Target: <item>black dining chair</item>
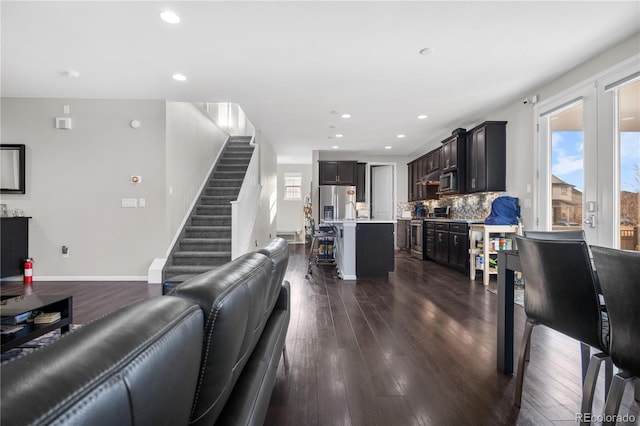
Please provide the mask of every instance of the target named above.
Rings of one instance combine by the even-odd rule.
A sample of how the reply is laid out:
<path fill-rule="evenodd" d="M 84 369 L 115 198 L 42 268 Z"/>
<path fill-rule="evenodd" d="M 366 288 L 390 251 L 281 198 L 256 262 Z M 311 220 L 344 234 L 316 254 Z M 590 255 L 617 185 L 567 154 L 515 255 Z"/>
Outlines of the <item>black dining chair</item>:
<path fill-rule="evenodd" d="M 583 229 L 573 229 L 575 230 L 554 231 L 523 230 L 523 235 L 528 238 L 548 240 L 575 240 L 586 241 L 586 235 Z M 588 367 L 590 362 L 596 362 L 591 357 L 591 347 L 587 344 L 580 342 L 581 354 L 581 366 L 582 382 L 584 386 L 587 375 Z M 613 365 L 609 357 L 598 355 L 598 358 L 601 362 L 605 362 L 605 386 L 604 390 L 606 399 L 608 391 L 613 375 Z M 592 390 L 591 386 L 595 387 L 595 383 L 589 383 L 589 390 L 586 395 L 590 399 L 589 404 L 590 406 L 592 401 L 594 387 Z M 599 285 L 596 274 L 595 286 L 597 293 L 601 295 L 601 291 Z M 599 297 L 601 304 L 605 304 L 603 298 Z M 600 362 L 596 365 L 599 372 Z M 594 265 L 592 259 L 590 264 Z"/>
<path fill-rule="evenodd" d="M 590 246 L 593 256 L 608 312 L 610 324 L 609 345 L 609 352 L 614 364 L 621 370 L 614 376 L 605 406 L 605 420 L 602 425 L 614 425 L 626 384 L 635 380 L 635 400 L 640 402 L 640 252 L 614 249 L 596 246 Z"/>
<path fill-rule="evenodd" d="M 606 344 L 607 321 L 596 287 L 596 276 L 591 264 L 589 249 L 587 243 L 582 240 L 543 240 L 516 236 L 525 284 L 524 308 L 527 318 L 518 363 L 515 397 L 515 405 L 520 408 L 525 369 L 530 357 L 530 347 L 532 331 L 535 326 L 542 324 L 598 350 L 605 353 L 602 359 L 606 358 Z M 585 406 L 584 393 L 582 407 Z"/>
<path fill-rule="evenodd" d="M 527 230 L 523 230 L 523 235 L 528 238 L 542 239 L 547 240 L 579 240 L 586 241 L 586 236 L 583 230 L 579 229 L 580 230 L 556 231 L 549 231 Z"/>

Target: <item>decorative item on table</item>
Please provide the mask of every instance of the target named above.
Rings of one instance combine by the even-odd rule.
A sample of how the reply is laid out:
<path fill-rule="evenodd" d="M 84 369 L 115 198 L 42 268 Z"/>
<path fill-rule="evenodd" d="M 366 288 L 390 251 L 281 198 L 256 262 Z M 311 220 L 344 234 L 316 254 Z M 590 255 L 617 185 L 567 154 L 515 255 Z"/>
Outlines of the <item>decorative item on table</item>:
<path fill-rule="evenodd" d="M 0 204 L 0 217 L 7 217 L 8 215 L 7 205 L 3 203 L 4 204 Z"/>
<path fill-rule="evenodd" d="M 13 214 L 14 217 L 24 217 L 24 211 L 21 209 L 14 209 Z"/>
<path fill-rule="evenodd" d="M 23 326 L 25 325 L 0 325 L 0 334 L 11 334 L 15 333 L 25 327 Z"/>
<path fill-rule="evenodd" d="M 46 313 L 42 313 L 34 318 L 34 324 L 47 324 L 55 322 L 61 319 L 61 313 L 59 312 L 48 312 Z"/>
<path fill-rule="evenodd" d="M 518 225 L 521 211 L 520 213 L 519 199 L 517 197 L 501 196 L 493 200 L 490 214 L 485 219 L 485 224 L 490 225 Z"/>
<path fill-rule="evenodd" d="M 29 310 L 28 312 L 22 313 L 16 315 L 8 316 L 3 316 L 1 319 L 1 324 L 4 325 L 16 325 L 25 322 L 30 318 L 31 313 Z"/>

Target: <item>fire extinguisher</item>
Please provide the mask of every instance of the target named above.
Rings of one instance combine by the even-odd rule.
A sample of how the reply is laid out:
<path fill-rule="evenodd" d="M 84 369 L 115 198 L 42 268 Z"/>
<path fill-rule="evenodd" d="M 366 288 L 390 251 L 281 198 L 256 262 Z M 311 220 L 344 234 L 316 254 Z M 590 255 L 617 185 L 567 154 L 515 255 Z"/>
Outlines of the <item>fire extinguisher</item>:
<path fill-rule="evenodd" d="M 24 284 L 31 284 L 33 279 L 33 262 L 31 258 L 26 258 L 24 264 Z"/>

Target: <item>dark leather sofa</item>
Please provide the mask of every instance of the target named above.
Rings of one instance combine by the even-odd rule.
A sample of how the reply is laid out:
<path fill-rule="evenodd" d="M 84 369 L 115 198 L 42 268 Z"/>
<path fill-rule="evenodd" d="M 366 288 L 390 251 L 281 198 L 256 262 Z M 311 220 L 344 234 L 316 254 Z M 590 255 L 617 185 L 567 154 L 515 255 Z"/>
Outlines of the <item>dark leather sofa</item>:
<path fill-rule="evenodd" d="M 261 250 L 246 254 L 225 265 L 186 281 L 173 289 L 171 293 L 127 306 L 65 335 L 58 341 L 27 355 L 2 364 L 0 390 L 0 424 L 7 425 L 77 424 L 82 425 L 259 425 L 264 423 L 281 353 L 286 355 L 285 341 L 290 315 L 290 285 L 283 280 L 288 261 L 288 245 L 283 239 L 276 239 Z"/>

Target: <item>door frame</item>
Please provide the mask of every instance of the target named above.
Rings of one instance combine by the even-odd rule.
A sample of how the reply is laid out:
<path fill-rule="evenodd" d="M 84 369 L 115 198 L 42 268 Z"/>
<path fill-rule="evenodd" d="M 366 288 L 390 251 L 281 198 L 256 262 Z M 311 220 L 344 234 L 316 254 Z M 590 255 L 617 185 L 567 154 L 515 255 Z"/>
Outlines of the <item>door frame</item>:
<path fill-rule="evenodd" d="M 369 217 L 372 218 L 373 208 L 371 194 L 371 166 L 391 166 L 391 174 L 393 182 L 391 186 L 392 190 L 392 194 L 391 209 L 392 215 L 390 220 L 397 220 L 397 211 L 396 207 L 397 203 L 397 164 L 394 162 L 367 162 L 366 167 L 366 186 L 365 202 L 369 207 Z"/>
<path fill-rule="evenodd" d="M 551 145 L 548 139 L 543 116 L 549 112 L 578 99 L 583 99 L 584 135 L 584 168 L 583 217 L 590 212 L 596 215 L 596 229 L 583 224 L 589 243 L 611 247 L 619 246 L 619 155 L 619 143 L 617 143 L 617 124 L 614 120 L 615 96 L 606 90 L 607 86 L 640 71 L 640 54 L 637 54 L 539 103 L 534 106 L 534 152 L 536 157 L 534 171 L 534 213 L 537 230 L 551 230 L 551 197 L 550 173 Z M 587 173 L 590 169 L 596 173 Z"/>

